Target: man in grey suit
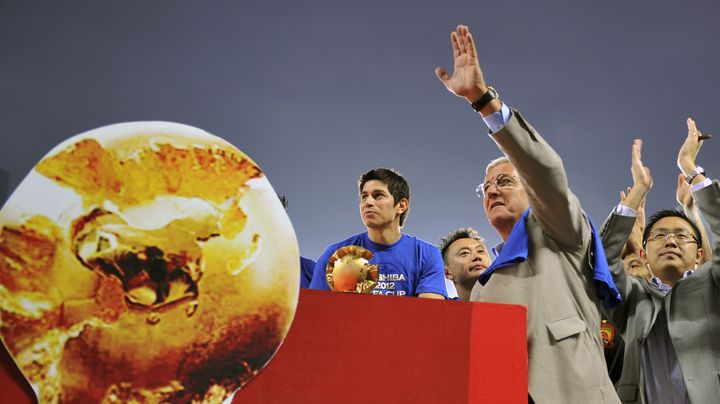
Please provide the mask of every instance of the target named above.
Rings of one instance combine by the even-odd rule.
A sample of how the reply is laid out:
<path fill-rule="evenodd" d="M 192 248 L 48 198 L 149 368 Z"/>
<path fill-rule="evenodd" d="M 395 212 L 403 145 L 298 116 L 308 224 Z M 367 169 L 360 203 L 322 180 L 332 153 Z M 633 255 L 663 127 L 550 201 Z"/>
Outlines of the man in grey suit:
<path fill-rule="evenodd" d="M 442 68 L 436 68 L 436 74 L 450 92 L 467 100 L 481 115 L 490 128 L 491 136 L 505 156 L 490 163 L 486 171 L 485 182 L 478 188 L 489 221 L 503 239 L 497 259 L 481 276 L 480 281 L 484 286 L 474 288 L 470 300 L 527 305 L 528 368 L 528 386 L 530 399 L 538 403 L 619 403 L 618 398 L 607 373 L 600 336 L 600 312 L 601 296 L 590 263 L 594 261 L 593 236 L 592 228 L 575 195 L 570 192 L 561 159 L 517 111 L 511 110 L 497 99 L 497 93 L 484 82 L 472 37 L 467 27 L 460 26 L 450 35 L 454 53 L 454 71 L 452 77 Z M 612 283 L 601 247 L 599 251 L 603 258 L 600 266 L 605 268 L 608 281 Z M 616 290 L 614 296 L 604 295 L 610 300 L 618 298 Z"/>
<path fill-rule="evenodd" d="M 688 118 L 688 134 L 678 156 L 678 166 L 691 186 L 694 199 L 713 232 L 713 259 L 702 264 L 704 255 L 702 235 L 698 226 L 681 211 L 667 210 L 658 212 L 651 217 L 643 234 L 643 249 L 639 254 L 652 275 L 652 280 L 634 278 L 624 271 L 620 255 L 635 220 L 633 214 L 652 185 L 649 170 L 641 165 L 640 142 L 636 141 L 633 147 L 632 169 L 634 184 L 627 197 L 613 212 L 603 227 L 603 236 L 608 262 L 623 299 L 622 304 L 609 312 L 610 318 L 620 330 L 626 343 L 623 372 L 615 388 L 624 403 L 714 403 L 720 401 L 720 294 L 720 187 L 717 181 L 710 181 L 696 164 L 696 156 L 702 144 L 702 138 L 693 121 Z"/>

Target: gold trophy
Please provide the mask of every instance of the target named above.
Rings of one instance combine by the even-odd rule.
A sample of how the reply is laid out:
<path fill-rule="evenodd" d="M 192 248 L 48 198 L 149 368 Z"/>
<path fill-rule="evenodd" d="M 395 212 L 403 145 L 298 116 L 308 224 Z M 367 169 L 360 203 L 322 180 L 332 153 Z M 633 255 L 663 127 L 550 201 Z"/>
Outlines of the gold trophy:
<path fill-rule="evenodd" d="M 377 285 L 379 277 L 378 266 L 367 263 L 374 255 L 372 252 L 362 247 L 353 245 L 342 247 L 335 251 L 329 259 L 326 269 L 326 280 L 331 290 L 340 292 L 370 294 Z"/>

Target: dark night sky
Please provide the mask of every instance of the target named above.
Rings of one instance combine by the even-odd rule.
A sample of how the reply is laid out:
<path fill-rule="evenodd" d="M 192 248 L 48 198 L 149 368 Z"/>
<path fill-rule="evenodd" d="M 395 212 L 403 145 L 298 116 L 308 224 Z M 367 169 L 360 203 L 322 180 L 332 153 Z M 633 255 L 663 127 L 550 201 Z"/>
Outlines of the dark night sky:
<path fill-rule="evenodd" d="M 500 240 L 488 223 L 474 189 L 483 180 L 485 163 L 500 154 L 480 119 L 465 102 L 449 94 L 434 76 L 434 66 L 452 67 L 449 33 L 459 23 L 468 24 L 474 33 L 485 75 L 508 104 L 519 109 L 564 159 L 571 186 L 596 224 L 600 223 L 629 181 L 630 144 L 635 136 L 645 139 L 644 157 L 655 179 L 648 210 L 675 206 L 676 153 L 686 133 L 685 117 L 694 116 L 701 130 L 720 135 L 720 116 L 717 111 L 720 24 L 720 3 L 713 1 L 624 0 L 586 1 L 358 1 L 249 2 L 237 1 L 0 1 L 0 166 L 10 190 L 14 189 L 44 154 L 67 137 L 101 126 L 124 121 L 165 120 L 197 126 L 230 141 L 258 162 L 277 191 L 287 195 L 302 255 L 317 259 L 327 244 L 364 230 L 358 214 L 356 180 L 363 171 L 378 166 L 395 167 L 409 179 L 412 189 L 411 211 L 405 231 L 432 242 L 458 226 L 473 225 L 493 244 Z M 698 160 L 712 177 L 720 176 L 720 162 L 710 157 L 720 150 L 720 139 L 708 141 Z"/>

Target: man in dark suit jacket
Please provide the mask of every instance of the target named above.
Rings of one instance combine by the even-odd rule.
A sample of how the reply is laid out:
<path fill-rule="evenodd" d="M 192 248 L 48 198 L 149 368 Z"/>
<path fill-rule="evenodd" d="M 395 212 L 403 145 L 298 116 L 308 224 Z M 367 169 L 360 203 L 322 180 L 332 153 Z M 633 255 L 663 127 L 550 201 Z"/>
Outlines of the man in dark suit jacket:
<path fill-rule="evenodd" d="M 693 188 L 693 197 L 711 228 L 714 238 L 713 247 L 715 251 L 713 260 L 703 263 L 702 236 L 698 226 L 680 211 L 664 210 L 652 216 L 643 234 L 643 249 L 640 255 L 654 277 L 650 281 L 629 276 L 624 270 L 620 255 L 636 219 L 622 210 L 637 209 L 652 183 L 649 170 L 641 165 L 639 143 L 634 146 L 632 167 L 634 186 L 622 204 L 613 212 L 604 225 L 603 238 L 609 264 L 623 298 L 622 305 L 609 312 L 610 318 L 620 330 L 626 342 L 623 371 L 615 387 L 622 401 L 628 403 L 684 402 L 697 403 L 717 402 L 720 397 L 720 325 L 720 263 L 718 253 L 720 246 L 720 183 L 708 179 L 694 161 L 702 144 L 701 135 L 692 120 L 688 120 L 688 135 L 679 153 L 677 164 Z"/>

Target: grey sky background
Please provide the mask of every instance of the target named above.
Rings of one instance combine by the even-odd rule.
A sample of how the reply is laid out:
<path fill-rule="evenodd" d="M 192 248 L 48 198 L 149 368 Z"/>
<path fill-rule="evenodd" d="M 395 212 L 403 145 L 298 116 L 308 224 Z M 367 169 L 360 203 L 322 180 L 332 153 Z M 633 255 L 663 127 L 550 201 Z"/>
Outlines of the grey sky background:
<path fill-rule="evenodd" d="M 496 87 L 507 104 L 520 110 L 563 158 L 572 189 L 598 226 L 630 182 L 629 163 L 632 138 L 645 139 L 644 158 L 656 181 L 648 205 L 649 211 L 675 206 L 676 153 L 686 134 L 685 117 L 693 116 L 701 130 L 720 136 L 720 118 L 717 111 L 720 24 L 720 3 L 713 1 L 624 0 L 593 1 L 438 1 L 399 0 L 264 2 L 230 1 L 0 1 L 0 170 L 7 172 L 10 193 L 46 152 L 68 137 L 101 126 L 124 121 L 165 120 L 197 126 L 230 141 L 259 164 L 276 190 L 289 198 L 289 214 L 297 234 L 302 255 L 316 259 L 328 244 L 364 230 L 358 213 L 356 179 L 363 171 L 380 166 L 394 167 L 406 176 L 412 187 L 411 209 L 405 231 L 431 242 L 458 226 L 474 225 L 493 245 L 500 239 L 488 223 L 474 189 L 483 178 L 486 163 L 500 154 L 481 120 L 464 101 L 448 93 L 432 73 L 435 66 L 453 67 L 449 35 L 458 23 L 470 25 L 487 81 Z M 720 138 L 707 141 L 698 160 L 712 178 L 720 177 Z"/>

